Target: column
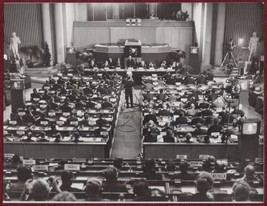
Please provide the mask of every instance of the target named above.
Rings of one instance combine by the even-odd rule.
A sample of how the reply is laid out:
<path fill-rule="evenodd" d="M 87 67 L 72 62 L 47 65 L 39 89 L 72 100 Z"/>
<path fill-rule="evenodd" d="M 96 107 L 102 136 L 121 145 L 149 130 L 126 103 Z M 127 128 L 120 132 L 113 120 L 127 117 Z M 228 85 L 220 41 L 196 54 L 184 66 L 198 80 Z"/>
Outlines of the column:
<path fill-rule="evenodd" d="M 113 5 L 112 3 L 113 15 L 113 19 L 119 19 L 120 17 L 119 3 L 114 3 Z"/>
<path fill-rule="evenodd" d="M 75 20 L 78 21 L 87 21 L 88 18 L 87 13 L 87 3 L 77 3 L 73 4 L 75 5 Z"/>
<path fill-rule="evenodd" d="M 49 3 L 42 3 L 42 25 L 44 42 L 46 42 L 48 44 L 51 55 L 51 64 L 52 66 L 55 59 L 55 55 L 52 42 L 52 36 L 51 32 L 52 32 L 51 24 L 50 11 L 50 7 Z"/>
<path fill-rule="evenodd" d="M 72 46 L 73 40 L 73 30 L 74 16 L 74 3 L 65 3 L 65 9 L 64 16 L 65 22 L 64 20 L 65 26 L 65 42 L 65 46 L 68 47 Z"/>
<path fill-rule="evenodd" d="M 204 10 L 204 32 L 203 39 L 202 62 L 203 66 L 210 66 L 210 61 L 211 47 L 212 29 L 212 21 L 213 7 L 213 3 L 205 3 Z"/>
<path fill-rule="evenodd" d="M 149 16 L 150 16 L 154 13 L 157 17 L 157 3 L 149 3 Z"/>
<path fill-rule="evenodd" d="M 224 3 L 218 3 L 218 12 L 217 21 L 216 36 L 215 53 L 215 65 L 221 65 L 223 56 L 224 40 L 225 21 L 226 4 Z"/>
<path fill-rule="evenodd" d="M 64 40 L 64 36 L 63 19 L 63 12 L 62 3 L 56 3 L 54 4 L 55 8 L 54 10 L 55 14 L 55 31 L 56 41 L 57 59 L 57 63 L 64 63 L 65 61 L 65 55 Z"/>

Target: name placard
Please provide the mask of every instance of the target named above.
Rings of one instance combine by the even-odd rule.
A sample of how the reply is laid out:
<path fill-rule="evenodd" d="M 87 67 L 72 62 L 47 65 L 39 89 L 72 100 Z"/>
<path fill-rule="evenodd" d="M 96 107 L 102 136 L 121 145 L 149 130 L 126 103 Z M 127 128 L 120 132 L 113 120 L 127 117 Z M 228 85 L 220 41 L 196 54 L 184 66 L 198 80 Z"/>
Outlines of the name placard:
<path fill-rule="evenodd" d="M 199 161 L 190 161 L 190 165 L 193 167 L 201 167 L 203 163 Z"/>
<path fill-rule="evenodd" d="M 78 125 L 78 121 L 71 121 L 70 124 L 71 125 L 77 126 Z"/>
<path fill-rule="evenodd" d="M 14 121 L 9 121 L 9 124 L 13 125 L 17 124 L 17 121 L 12 120 Z"/>
<path fill-rule="evenodd" d="M 36 164 L 36 160 L 30 159 L 24 159 L 23 162 L 24 165 L 35 165 Z"/>
<path fill-rule="evenodd" d="M 225 173 L 211 173 L 212 176 L 214 180 L 226 180 L 227 176 L 227 174 Z"/>
<path fill-rule="evenodd" d="M 176 159 L 182 159 L 180 160 L 187 159 L 187 155 L 176 155 Z"/>
<path fill-rule="evenodd" d="M 4 156 L 6 158 L 10 159 L 15 155 L 12 153 L 5 153 Z"/>
<path fill-rule="evenodd" d="M 175 184 L 180 184 L 181 183 L 181 179 L 176 179 L 174 180 Z"/>
<path fill-rule="evenodd" d="M 64 167 L 65 170 L 78 171 L 80 170 L 80 165 L 78 164 L 65 164 Z"/>
<path fill-rule="evenodd" d="M 40 124 L 43 125 L 48 125 L 48 121 L 41 121 Z"/>
<path fill-rule="evenodd" d="M 48 171 L 48 165 L 34 165 L 33 167 L 34 171 Z"/>
<path fill-rule="evenodd" d="M 108 132 L 106 131 L 101 131 L 100 134 L 104 136 L 108 136 Z"/>
<path fill-rule="evenodd" d="M 209 155 L 199 155 L 199 159 L 204 160 L 208 159 L 209 157 Z"/>

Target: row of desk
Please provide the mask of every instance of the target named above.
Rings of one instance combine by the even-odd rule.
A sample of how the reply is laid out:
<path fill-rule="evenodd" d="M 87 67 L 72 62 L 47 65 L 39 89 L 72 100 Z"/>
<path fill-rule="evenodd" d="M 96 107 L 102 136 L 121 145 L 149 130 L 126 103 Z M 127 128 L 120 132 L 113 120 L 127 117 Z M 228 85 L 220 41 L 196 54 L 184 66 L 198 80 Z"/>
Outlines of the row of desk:
<path fill-rule="evenodd" d="M 133 79 L 136 85 L 141 85 L 142 83 L 142 77 L 145 76 L 149 75 L 156 74 L 159 76 L 162 76 L 168 72 L 172 73 L 173 75 L 175 72 L 175 70 L 171 68 L 172 69 L 157 68 L 159 69 L 152 68 L 146 69 L 142 68 L 132 69 L 131 68 L 125 69 L 120 68 L 116 69 L 91 69 L 87 68 L 83 70 L 86 75 L 90 74 L 89 75 L 96 73 L 101 74 L 106 73 L 111 74 L 115 72 L 124 77 L 126 77 L 126 75 L 127 71 L 131 71 L 133 75 Z"/>

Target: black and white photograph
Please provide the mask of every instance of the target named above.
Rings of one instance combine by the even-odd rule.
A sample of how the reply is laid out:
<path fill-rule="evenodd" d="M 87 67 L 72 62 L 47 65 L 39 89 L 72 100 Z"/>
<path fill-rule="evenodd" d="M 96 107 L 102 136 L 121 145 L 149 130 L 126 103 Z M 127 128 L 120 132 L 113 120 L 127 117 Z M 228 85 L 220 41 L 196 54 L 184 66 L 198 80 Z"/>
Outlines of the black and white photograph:
<path fill-rule="evenodd" d="M 266 22 L 264 15 L 264 2 L 175 2 L 90 2 L 60 3 L 24 2 L 4 3 L 3 38 L 3 95 L 2 198 L 5 203 L 47 203 L 69 202 L 73 204 L 112 203 L 170 203 L 179 204 L 202 203 L 264 203 L 264 187 L 264 141 L 264 26 Z"/>

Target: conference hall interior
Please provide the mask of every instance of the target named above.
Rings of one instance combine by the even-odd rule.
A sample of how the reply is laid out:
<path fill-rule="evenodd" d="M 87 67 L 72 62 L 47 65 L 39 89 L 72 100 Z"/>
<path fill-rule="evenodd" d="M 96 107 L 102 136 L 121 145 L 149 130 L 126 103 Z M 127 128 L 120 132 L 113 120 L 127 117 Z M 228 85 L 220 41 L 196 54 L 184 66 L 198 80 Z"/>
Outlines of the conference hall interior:
<path fill-rule="evenodd" d="M 264 105 L 264 4 L 257 2 L 243 3 L 167 2 L 95 3 L 4 3 L 3 58 L 3 198 L 4 202 L 54 202 L 61 201 L 86 203 L 91 202 L 213 202 L 263 202 L 264 198 Z"/>

